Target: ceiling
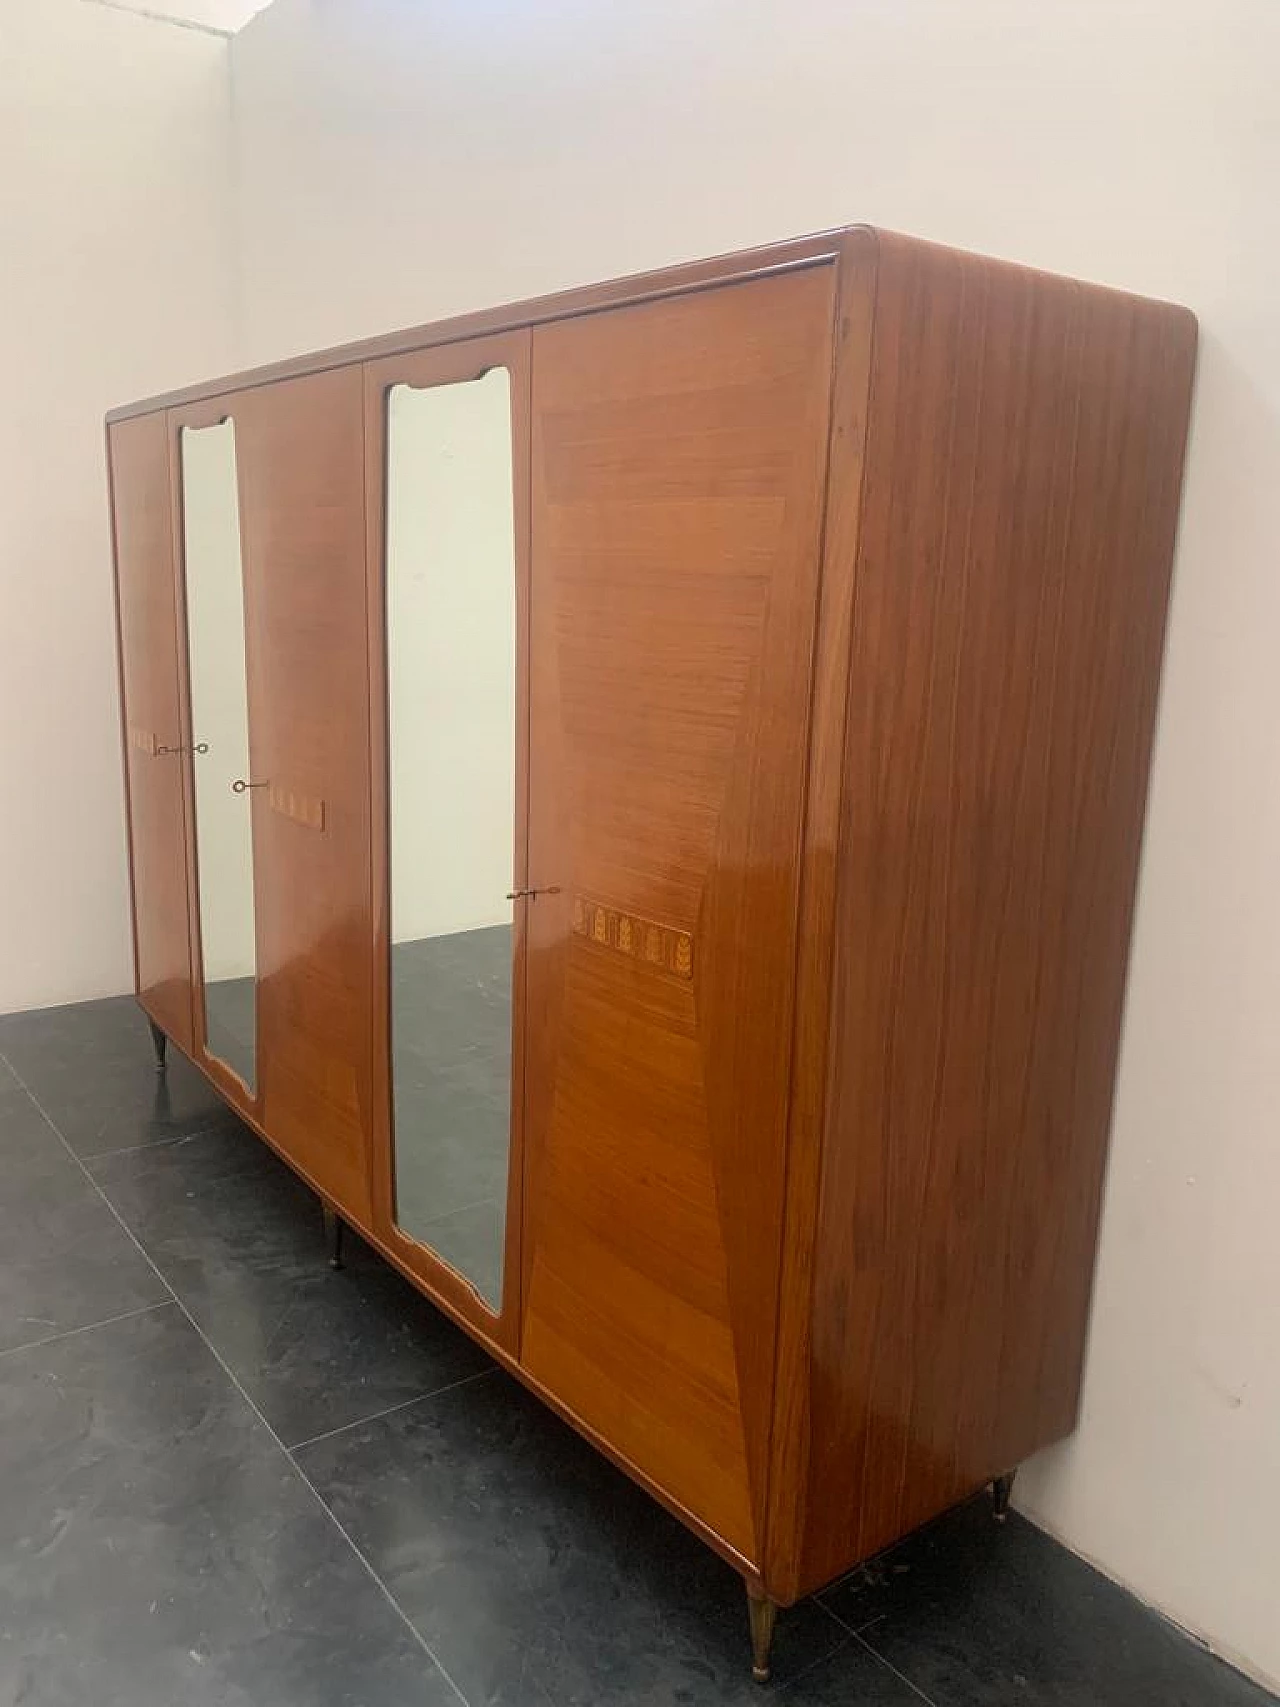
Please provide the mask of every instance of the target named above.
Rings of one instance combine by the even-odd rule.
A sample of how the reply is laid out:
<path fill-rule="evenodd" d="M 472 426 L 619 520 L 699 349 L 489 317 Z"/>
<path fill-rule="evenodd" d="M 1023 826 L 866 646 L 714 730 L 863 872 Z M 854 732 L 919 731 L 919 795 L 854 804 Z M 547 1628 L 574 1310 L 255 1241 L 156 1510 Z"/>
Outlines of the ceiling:
<path fill-rule="evenodd" d="M 271 0 L 96 0 L 96 2 L 148 16 L 230 35 L 238 31 L 269 4 Z"/>

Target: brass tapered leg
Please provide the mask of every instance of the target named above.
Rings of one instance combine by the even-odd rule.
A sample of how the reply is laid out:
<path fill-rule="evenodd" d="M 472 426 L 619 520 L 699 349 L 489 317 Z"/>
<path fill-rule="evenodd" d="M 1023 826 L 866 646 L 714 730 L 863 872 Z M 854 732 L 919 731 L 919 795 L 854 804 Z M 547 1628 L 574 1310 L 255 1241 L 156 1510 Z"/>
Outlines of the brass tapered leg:
<path fill-rule="evenodd" d="M 340 1270 L 343 1266 L 343 1256 L 342 1252 L 344 1224 L 333 1209 L 326 1204 L 322 1208 L 325 1238 L 330 1251 L 329 1263 L 332 1268 Z"/>
<path fill-rule="evenodd" d="M 748 1588 L 748 1605 L 753 1658 L 752 1673 L 754 1680 L 760 1683 L 770 1681 L 770 1655 L 774 1632 L 777 1608 L 773 1602 Z"/>
<path fill-rule="evenodd" d="M 148 1017 L 148 1023 L 150 1030 L 156 1057 L 156 1071 L 159 1075 L 166 1071 L 166 1059 L 167 1037 L 163 1030 L 152 1020 Z"/>
<path fill-rule="evenodd" d="M 1004 1522 L 1007 1517 L 1011 1492 L 1017 1472 L 1015 1468 L 994 1479 L 992 1485 L 993 1513 L 997 1521 Z"/>

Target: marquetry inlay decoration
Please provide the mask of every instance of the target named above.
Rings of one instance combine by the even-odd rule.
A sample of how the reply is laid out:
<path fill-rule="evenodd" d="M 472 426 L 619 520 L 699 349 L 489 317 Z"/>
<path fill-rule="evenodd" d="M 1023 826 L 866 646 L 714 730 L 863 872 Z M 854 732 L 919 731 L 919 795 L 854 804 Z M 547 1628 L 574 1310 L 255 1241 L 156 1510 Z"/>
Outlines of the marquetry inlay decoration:
<path fill-rule="evenodd" d="M 689 932 L 601 904 L 575 894 L 572 910 L 572 929 L 575 934 L 595 944 L 634 959 L 651 968 L 687 980 L 693 977 L 693 942 Z"/>
<path fill-rule="evenodd" d="M 272 783 L 268 791 L 268 803 L 272 810 L 309 828 L 321 831 L 325 829 L 325 805 L 324 801 Z"/>
<path fill-rule="evenodd" d="M 154 733 L 130 724 L 128 728 L 128 739 L 131 746 L 150 756 L 156 756 L 158 744 Z"/>

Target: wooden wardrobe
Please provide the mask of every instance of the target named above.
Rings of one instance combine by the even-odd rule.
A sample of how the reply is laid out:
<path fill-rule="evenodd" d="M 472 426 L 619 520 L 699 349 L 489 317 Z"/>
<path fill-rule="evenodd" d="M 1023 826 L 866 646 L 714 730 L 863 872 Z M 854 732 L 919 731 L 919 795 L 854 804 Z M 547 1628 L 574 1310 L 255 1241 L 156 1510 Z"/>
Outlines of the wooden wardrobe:
<path fill-rule="evenodd" d="M 394 334 L 113 410 L 108 425 L 138 996 L 158 1039 L 171 1038 L 318 1196 L 564 1417 L 725 1557 L 747 1582 L 757 1675 L 766 1675 L 773 1614 L 989 1481 L 1002 1504 L 1018 1461 L 1070 1431 L 1076 1417 L 1195 352 L 1195 321 L 1186 310 L 859 227 Z"/>

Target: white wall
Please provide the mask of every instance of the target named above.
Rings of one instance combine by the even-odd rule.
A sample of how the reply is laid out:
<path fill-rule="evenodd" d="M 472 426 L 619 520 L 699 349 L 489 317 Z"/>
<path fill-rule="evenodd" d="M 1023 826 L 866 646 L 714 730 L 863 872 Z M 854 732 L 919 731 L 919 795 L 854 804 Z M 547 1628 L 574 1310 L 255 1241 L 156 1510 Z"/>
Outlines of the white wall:
<path fill-rule="evenodd" d="M 248 354 L 259 360 L 578 282 L 862 219 L 1190 303 L 1204 327 L 1198 398 L 1166 669 L 1082 1428 L 1028 1470 L 1019 1488 L 1027 1509 L 1226 1652 L 1280 1678 L 1280 1358 L 1277 1346 L 1280 1058 L 1280 802 L 1274 754 L 1280 707 L 1275 635 L 1280 631 L 1280 224 L 1275 213 L 1280 171 L 1280 6 L 1266 0 L 796 0 L 652 0 L 638 7 L 592 1 L 278 0 L 232 48 Z"/>
<path fill-rule="evenodd" d="M 256 971 L 255 912 L 251 795 L 234 792 L 233 783 L 253 775 L 249 749 L 245 615 L 234 417 L 212 426 L 183 430 L 180 441 L 186 610 L 193 741 L 209 750 L 194 756 L 196 842 L 199 882 L 202 971 L 206 983 L 249 976 Z"/>
<path fill-rule="evenodd" d="M 5 379 L 5 405 L 0 411 L 0 1012 L 123 990 L 132 983 L 102 415 L 108 406 L 225 367 L 233 350 L 227 44 L 219 38 L 76 0 L 0 1 L 0 369 Z"/>
<path fill-rule="evenodd" d="M 500 366 L 472 381 L 429 388 L 393 387 L 388 396 L 387 610 L 391 828 L 391 932 L 395 943 L 511 921 L 514 847 L 515 583 L 510 379 Z"/>

